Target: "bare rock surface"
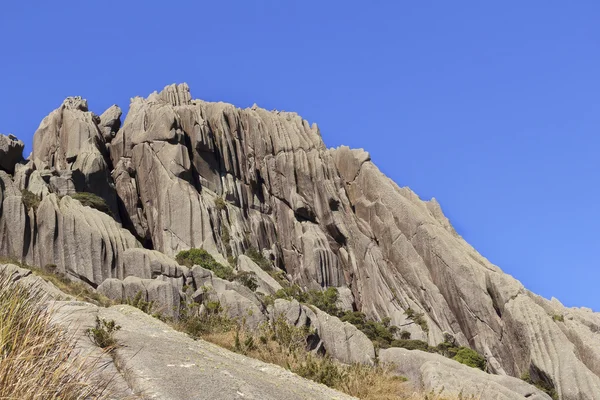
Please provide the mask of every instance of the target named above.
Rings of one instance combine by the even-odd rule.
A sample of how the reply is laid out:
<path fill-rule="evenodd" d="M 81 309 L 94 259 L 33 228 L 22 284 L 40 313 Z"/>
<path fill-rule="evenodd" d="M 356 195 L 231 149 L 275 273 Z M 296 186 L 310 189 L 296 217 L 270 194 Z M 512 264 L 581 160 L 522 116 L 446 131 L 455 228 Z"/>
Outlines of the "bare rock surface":
<path fill-rule="evenodd" d="M 278 400 L 282 399 L 299 400 L 320 399 L 335 400 L 352 399 L 353 398 L 319 384 L 304 379 L 282 368 L 242 356 L 201 340 L 194 340 L 182 333 L 130 306 L 116 306 L 106 309 L 83 303 L 73 302 L 58 304 L 61 316 L 69 325 L 84 328 L 92 326 L 96 315 L 104 319 L 113 320 L 123 328 L 115 334 L 120 345 L 115 352 L 115 359 L 120 371 L 127 371 L 126 378 L 128 384 L 136 394 L 148 399 L 195 400 L 228 400 L 235 399 Z"/>
<path fill-rule="evenodd" d="M 451 396 L 457 396 L 462 395 L 465 399 L 472 395 L 476 398 L 490 400 L 521 400 L 525 398 L 532 400 L 551 400 L 550 396 L 519 379 L 513 377 L 488 374 L 478 369 L 470 367 L 436 354 L 428 353 L 417 350 L 408 350 L 401 348 L 391 348 L 380 351 L 380 362 L 393 364 L 397 373 L 408 378 L 415 389 L 429 393 L 441 394 Z"/>

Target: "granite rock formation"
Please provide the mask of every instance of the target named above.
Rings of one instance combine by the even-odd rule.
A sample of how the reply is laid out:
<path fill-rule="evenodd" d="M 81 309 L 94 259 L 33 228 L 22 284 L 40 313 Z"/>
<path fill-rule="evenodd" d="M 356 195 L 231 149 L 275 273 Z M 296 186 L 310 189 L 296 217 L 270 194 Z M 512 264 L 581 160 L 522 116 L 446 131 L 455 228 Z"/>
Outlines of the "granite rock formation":
<path fill-rule="evenodd" d="M 189 269 L 178 265 L 173 258 L 179 251 L 202 247 L 223 264 L 237 256 L 236 270 L 257 273 L 260 294 L 272 294 L 281 286 L 243 254 L 255 248 L 291 282 L 305 289 L 338 288 L 345 309 L 359 310 L 374 319 L 390 318 L 391 323 L 434 346 L 444 340 L 444 333 L 450 333 L 460 345 L 471 347 L 486 357 L 489 372 L 502 377 L 520 377 L 525 373 L 555 388 L 562 400 L 600 399 L 600 314 L 584 309 L 566 308 L 556 300 L 541 299 L 479 254 L 455 232 L 436 200 L 423 201 L 408 188 L 402 188 L 381 173 L 364 150 L 326 148 L 316 124 L 311 125 L 295 113 L 264 110 L 256 106 L 242 110 L 228 104 L 193 100 L 187 84 L 167 86 L 162 92 L 132 99 L 125 121 L 120 122 L 121 110 L 114 105 L 99 117 L 89 111 L 86 100 L 70 98 L 43 120 L 35 135 L 31 159 L 22 162 L 13 154 L 19 145 L 4 146 L 0 141 L 0 196 L 0 254 L 38 265 L 55 264 L 59 270 L 118 299 L 141 289 L 146 299 L 159 301 L 173 310 L 186 285 L 196 291 L 209 285 L 237 317 L 252 309 L 253 325 L 273 317 L 259 295 L 238 284 L 222 280 L 198 266 Z M 277 308 L 322 327 L 318 338 L 324 349 L 344 361 L 370 362 L 375 355 L 362 334 L 307 308 L 279 302 Z M 106 200 L 113 217 L 83 205 L 68 196 L 81 191 L 94 193 Z M 23 188 L 40 197 L 40 204 L 27 208 L 23 202 Z M 14 158 L 5 158 L 7 147 Z"/>

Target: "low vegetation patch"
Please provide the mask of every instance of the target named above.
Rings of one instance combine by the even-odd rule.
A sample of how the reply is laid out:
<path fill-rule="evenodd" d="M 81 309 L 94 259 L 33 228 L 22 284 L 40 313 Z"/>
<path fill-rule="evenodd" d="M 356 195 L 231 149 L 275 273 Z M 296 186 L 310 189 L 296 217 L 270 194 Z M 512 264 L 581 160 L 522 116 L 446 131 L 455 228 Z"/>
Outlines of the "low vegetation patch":
<path fill-rule="evenodd" d="M 435 347 L 429 346 L 427 342 L 419 340 L 410 340 L 411 334 L 406 331 L 401 331 L 397 326 L 391 325 L 390 318 L 385 318 L 381 321 L 369 319 L 364 313 L 355 311 L 351 312 L 342 312 L 337 305 L 338 293 L 336 288 L 331 287 L 323 291 L 312 290 L 302 291 L 298 285 L 291 285 L 279 290 L 273 298 L 281 298 L 289 300 L 294 299 L 302 303 L 317 307 L 331 315 L 339 317 L 342 321 L 350 323 L 355 326 L 371 340 L 377 349 L 383 348 L 398 347 L 414 350 L 420 350 L 440 354 L 471 367 L 485 370 L 486 364 L 485 358 L 475 351 L 467 347 L 459 347 L 448 342 L 444 342 Z M 417 313 L 410 308 L 406 310 L 406 315 L 422 328 L 426 332 L 428 332 L 427 323 L 422 313 Z M 273 301 L 267 296 L 264 303 L 268 304 Z"/>
<path fill-rule="evenodd" d="M 273 266 L 271 262 L 264 256 L 262 252 L 258 251 L 255 247 L 251 247 L 246 251 L 246 255 L 262 269 L 268 272 L 273 270 Z"/>
<path fill-rule="evenodd" d="M 86 192 L 78 192 L 69 196 L 81 202 L 81 205 L 88 206 L 111 216 L 113 216 L 112 213 L 105 200 L 99 196 L 95 194 Z"/>
<path fill-rule="evenodd" d="M 360 312 L 349 312 L 341 317 L 342 321 L 351 323 L 364 333 L 374 344 L 378 348 L 385 348 L 392 347 L 398 329 L 396 326 L 390 325 L 390 319 L 386 318 L 380 322 L 374 320 L 368 319 L 364 313 Z"/>
<path fill-rule="evenodd" d="M 192 248 L 192 249 L 179 252 L 176 257 L 177 262 L 182 265 L 192 268 L 191 267 L 198 265 L 215 273 L 216 276 L 222 279 L 231 280 L 235 277 L 234 269 L 229 266 L 225 266 L 217 262 L 206 250 L 198 248 Z"/>
<path fill-rule="evenodd" d="M 429 331 L 428 325 L 423 313 L 418 313 L 413 310 L 409 307 L 405 312 L 406 316 L 418 325 L 419 325 L 424 332 L 428 333 Z"/>
<path fill-rule="evenodd" d="M 560 314 L 554 314 L 552 317 L 555 322 L 564 322 L 564 315 Z"/>
<path fill-rule="evenodd" d="M 0 258 L 0 264 L 12 264 L 32 271 L 33 274 L 51 283 L 63 292 L 78 300 L 85 301 L 103 307 L 108 307 L 114 304 L 114 302 L 101 294 L 95 291 L 88 285 L 84 283 L 71 280 L 68 276 L 58 270 L 57 266 L 53 264 L 48 264 L 42 268 L 35 267 L 22 263 L 17 260 L 9 258 Z"/>
<path fill-rule="evenodd" d="M 130 305 L 141 310 L 142 312 L 153 315 L 154 310 L 154 301 L 147 301 L 143 298 L 144 296 L 143 291 L 138 291 L 134 297 L 126 299 L 125 304 Z"/>
<path fill-rule="evenodd" d="M 526 371 L 521 377 L 522 380 L 534 386 L 540 390 L 547 394 L 554 400 L 558 400 L 559 398 L 558 394 L 555 389 L 553 385 L 546 382 L 542 380 L 533 380 L 529 371 Z"/>
<path fill-rule="evenodd" d="M 221 197 L 217 197 L 215 200 L 215 207 L 220 211 L 225 209 L 226 208 L 226 204 L 225 200 Z"/>
<path fill-rule="evenodd" d="M 253 272 L 240 271 L 235 275 L 234 280 L 235 281 L 240 283 L 248 288 L 252 291 L 256 291 L 258 287 L 257 279 L 256 278 L 256 274 Z"/>
<path fill-rule="evenodd" d="M 201 338 L 228 349 L 263 361 L 281 366 L 303 377 L 326 385 L 362 399 L 399 399 L 403 389 L 402 384 L 406 379 L 392 374 L 391 370 L 383 366 L 372 366 L 356 364 L 350 366 L 341 364 L 329 357 L 315 354 L 307 350 L 307 339 L 312 332 L 307 328 L 298 328 L 289 324 L 283 317 L 278 318 L 272 323 L 265 323 L 257 330 L 247 329 L 244 321 L 235 321 L 225 316 L 222 307 L 218 302 L 206 300 L 201 314 L 199 305 L 189 305 L 185 307 L 177 327 L 196 338 Z"/>
<path fill-rule="evenodd" d="M 87 328 L 86 333 L 95 345 L 108 351 L 112 351 L 117 346 L 118 342 L 114 336 L 117 331 L 121 329 L 121 326 L 117 325 L 114 320 L 108 320 L 102 319 L 96 316 L 94 328 Z"/>
<path fill-rule="evenodd" d="M 101 367 L 76 353 L 76 338 L 56 325 L 52 324 L 52 310 L 48 308 L 42 294 L 32 292 L 24 286 L 10 281 L 8 277 L 0 274 L 0 399 L 67 399 L 71 400 L 92 398 L 97 399 L 112 398 L 106 390 L 108 383 L 97 381 L 97 369 Z"/>
<path fill-rule="evenodd" d="M 21 195 L 22 201 L 25 206 L 27 210 L 32 210 L 37 211 L 37 209 L 41 201 L 40 197 L 36 195 L 30 191 L 26 189 L 21 190 Z"/>

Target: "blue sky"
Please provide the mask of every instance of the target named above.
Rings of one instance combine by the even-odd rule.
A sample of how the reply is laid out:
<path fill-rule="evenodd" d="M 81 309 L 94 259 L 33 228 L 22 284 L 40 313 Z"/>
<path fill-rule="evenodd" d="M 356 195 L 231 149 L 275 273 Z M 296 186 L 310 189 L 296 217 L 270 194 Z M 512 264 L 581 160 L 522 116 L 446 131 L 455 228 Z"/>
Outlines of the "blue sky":
<path fill-rule="evenodd" d="M 130 97 L 144 96 L 173 82 L 188 82 L 196 99 L 230 102 L 243 108 L 256 103 L 265 108 L 294 111 L 318 125 L 329 148 L 343 144 L 367 149 L 380 169 L 402 186 L 409 186 L 424 199 L 435 196 L 458 231 L 482 254 L 524 283 L 527 288 L 548 298 L 555 296 L 569 306 L 588 306 L 600 312 L 599 288 L 600 212 L 600 3 L 596 0 L 565 2 L 541 0 L 515 1 L 227 1 L 20 1 L 12 0 L 0 5 L 0 133 L 15 133 L 30 146 L 33 133 L 44 116 L 59 105 L 66 96 L 79 95 L 88 99 L 91 110 L 100 113 L 115 102 L 127 111 Z"/>

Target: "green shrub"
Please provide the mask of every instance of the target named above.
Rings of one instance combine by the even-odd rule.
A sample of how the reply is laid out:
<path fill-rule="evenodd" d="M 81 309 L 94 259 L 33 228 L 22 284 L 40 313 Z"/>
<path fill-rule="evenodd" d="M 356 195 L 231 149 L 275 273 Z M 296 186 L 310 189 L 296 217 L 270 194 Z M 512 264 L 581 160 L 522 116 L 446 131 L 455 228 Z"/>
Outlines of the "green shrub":
<path fill-rule="evenodd" d="M 70 197 L 81 202 L 81 205 L 88 206 L 111 216 L 113 216 L 111 211 L 104 199 L 95 194 L 86 192 L 78 192 L 70 195 Z"/>
<path fill-rule="evenodd" d="M 215 200 L 215 207 L 220 211 L 226 208 L 226 204 L 225 200 L 221 197 L 217 197 Z"/>
<path fill-rule="evenodd" d="M 235 257 L 231 255 L 230 254 L 227 258 L 228 263 L 233 269 L 237 265 L 238 257 Z"/>
<path fill-rule="evenodd" d="M 31 210 L 32 208 L 35 212 L 36 211 L 41 201 L 40 197 L 34 194 L 30 191 L 24 188 L 21 192 L 22 196 L 21 196 L 23 204 L 24 204 L 27 210 Z"/>
<path fill-rule="evenodd" d="M 409 307 L 405 312 L 405 313 L 409 319 L 413 320 L 416 324 L 420 326 L 423 331 L 423 332 L 428 333 L 429 331 L 428 325 L 423 313 L 417 313 Z"/>
<path fill-rule="evenodd" d="M 230 280 L 234 279 L 235 275 L 233 270 L 230 266 L 225 266 L 215 261 L 213 257 L 208 252 L 203 249 L 193 248 L 192 249 L 179 252 L 176 257 L 177 262 L 180 264 L 191 268 L 195 265 L 198 265 L 215 273 L 216 276 L 222 279 Z"/>
<path fill-rule="evenodd" d="M 142 297 L 143 295 L 142 291 L 138 291 L 134 297 L 135 298 L 127 298 L 124 303 L 130 305 L 139 309 L 143 312 L 151 315 L 153 311 L 154 306 L 154 302 L 152 301 L 149 302 L 144 300 Z"/>
<path fill-rule="evenodd" d="M 560 314 L 556 314 L 552 316 L 552 317 L 555 322 L 564 322 L 564 315 Z"/>
<path fill-rule="evenodd" d="M 246 251 L 246 255 L 253 261 L 262 269 L 266 271 L 270 271 L 274 268 L 273 267 L 272 263 L 259 251 L 255 248 L 251 247 Z"/>
<path fill-rule="evenodd" d="M 304 302 L 305 298 L 301 288 L 297 285 L 288 285 L 290 286 L 285 286 L 277 291 L 274 295 L 274 299 L 283 299 L 290 300 L 295 299 L 300 302 Z"/>
<path fill-rule="evenodd" d="M 395 347 L 404 348 L 410 350 L 419 350 L 423 351 L 428 352 L 430 351 L 430 347 L 426 342 L 419 340 L 399 339 L 401 340 L 393 340 L 390 347 Z"/>
<path fill-rule="evenodd" d="M 455 355 L 452 359 L 461 363 L 469 366 L 474 368 L 478 368 L 485 371 L 486 363 L 485 358 L 475 351 L 469 348 L 464 347 L 460 347 Z"/>
<path fill-rule="evenodd" d="M 256 274 L 253 272 L 242 271 L 237 273 L 234 279 L 236 281 L 240 283 L 248 288 L 252 291 L 256 291 L 257 287 L 258 289 L 258 284 L 256 278 Z"/>
<path fill-rule="evenodd" d="M 109 320 L 101 319 L 96 315 L 95 328 L 87 328 L 86 333 L 95 345 L 103 349 L 109 350 L 114 349 L 117 344 L 117 340 L 115 339 L 114 334 L 122 328 L 117 325 L 114 320 Z"/>
<path fill-rule="evenodd" d="M 521 377 L 522 380 L 534 386 L 540 390 L 547 394 L 554 400 L 558 400 L 559 398 L 554 385 L 548 383 L 542 380 L 534 381 L 531 377 L 529 370 L 528 369 Z"/>
<path fill-rule="evenodd" d="M 200 305 L 195 303 L 189 304 L 183 304 L 180 310 L 180 315 L 176 325 L 177 330 L 185 332 L 194 338 L 198 338 L 207 335 L 218 333 L 225 333 L 230 332 L 236 328 L 237 323 L 226 316 L 219 301 L 206 300 L 202 303 L 204 306 L 204 312 L 200 313 Z"/>
<path fill-rule="evenodd" d="M 232 249 L 230 243 L 231 238 L 229 230 L 223 223 L 221 226 L 221 240 L 225 248 L 226 255 L 229 257 L 232 255 Z"/>
<path fill-rule="evenodd" d="M 331 315 L 335 316 L 339 315 L 341 311 L 337 305 L 339 297 L 338 290 L 334 287 L 330 287 L 323 291 L 315 290 L 310 290 L 304 294 L 304 302 L 313 305 L 323 311 Z"/>
<path fill-rule="evenodd" d="M 386 318 L 380 322 L 368 319 L 364 313 L 360 312 L 348 312 L 341 316 L 342 321 L 351 323 L 361 331 L 378 347 L 383 348 L 391 347 L 398 329 L 396 326 L 390 325 L 390 319 Z"/>

